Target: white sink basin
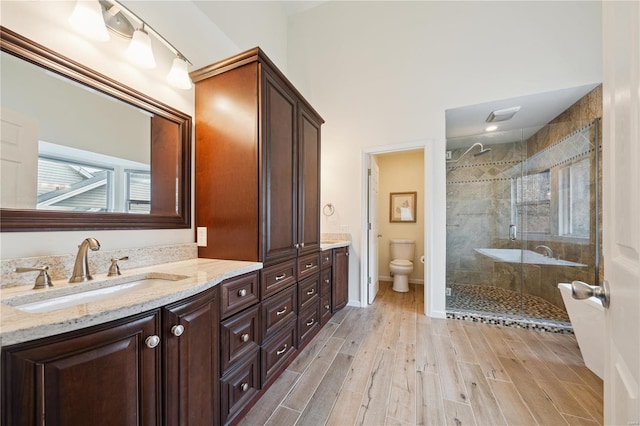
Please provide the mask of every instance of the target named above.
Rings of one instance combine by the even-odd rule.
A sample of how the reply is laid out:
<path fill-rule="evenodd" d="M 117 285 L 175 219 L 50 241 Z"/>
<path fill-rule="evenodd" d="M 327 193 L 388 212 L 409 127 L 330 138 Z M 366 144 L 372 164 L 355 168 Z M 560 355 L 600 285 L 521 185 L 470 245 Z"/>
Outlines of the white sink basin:
<path fill-rule="evenodd" d="M 107 281 L 86 283 L 75 285 L 71 289 L 65 288 L 59 291 L 53 290 L 46 294 L 32 294 L 4 301 L 4 303 L 24 312 L 31 313 L 42 313 L 106 299 L 123 294 L 135 289 L 147 288 L 157 285 L 165 285 L 170 282 L 174 282 L 189 277 L 180 275 L 150 273 L 141 276 L 121 277 Z M 34 300 L 37 296 L 41 300 Z"/>

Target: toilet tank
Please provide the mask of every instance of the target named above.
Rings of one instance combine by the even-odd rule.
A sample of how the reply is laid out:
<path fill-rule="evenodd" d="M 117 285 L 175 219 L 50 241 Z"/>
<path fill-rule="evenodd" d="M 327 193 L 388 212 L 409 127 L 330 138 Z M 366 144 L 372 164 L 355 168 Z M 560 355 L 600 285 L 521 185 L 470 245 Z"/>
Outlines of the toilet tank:
<path fill-rule="evenodd" d="M 413 261 L 415 252 L 415 240 L 397 239 L 390 239 L 390 250 L 391 260 L 399 259 Z"/>

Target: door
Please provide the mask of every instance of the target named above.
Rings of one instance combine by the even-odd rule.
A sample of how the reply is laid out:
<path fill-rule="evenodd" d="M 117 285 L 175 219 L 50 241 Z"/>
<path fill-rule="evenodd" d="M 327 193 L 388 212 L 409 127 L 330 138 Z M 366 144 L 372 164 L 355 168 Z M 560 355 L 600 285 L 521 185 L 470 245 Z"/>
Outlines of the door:
<path fill-rule="evenodd" d="M 218 353 L 220 346 L 218 329 L 219 317 L 218 286 L 208 291 L 168 307 L 163 311 L 163 330 L 165 334 L 163 341 L 166 389 L 173 389 L 173 392 L 165 392 L 164 400 L 165 425 L 219 425 L 219 411 L 217 403 L 219 397 L 218 386 L 220 373 L 218 361 L 219 357 Z"/>
<path fill-rule="evenodd" d="M 379 232 L 378 225 L 378 203 L 379 181 L 379 167 L 375 156 L 371 154 L 370 161 L 368 192 L 368 225 L 369 229 L 368 236 L 368 303 L 373 304 L 379 288 L 378 269 Z"/>
<path fill-rule="evenodd" d="M 1 112 L 0 143 L 0 171 L 2 186 L 0 192 L 0 205 L 4 208 L 35 209 L 37 200 L 38 154 L 38 127 L 37 120 L 17 112 L 4 108 Z"/>
<path fill-rule="evenodd" d="M 299 175 L 298 212 L 299 216 L 298 235 L 298 242 L 300 246 L 300 254 L 318 252 L 320 244 L 320 170 L 319 166 L 320 156 L 320 130 L 321 122 L 299 104 L 299 141 L 298 145 L 299 149 L 298 159 L 299 163 Z"/>
<path fill-rule="evenodd" d="M 603 2 L 603 216 L 603 232 L 605 276 L 611 287 L 611 301 L 605 317 L 607 343 L 605 353 L 605 424 L 635 425 L 640 424 L 640 225 L 637 215 L 640 210 L 640 147 L 638 143 L 640 139 L 640 81 L 640 2 Z"/>

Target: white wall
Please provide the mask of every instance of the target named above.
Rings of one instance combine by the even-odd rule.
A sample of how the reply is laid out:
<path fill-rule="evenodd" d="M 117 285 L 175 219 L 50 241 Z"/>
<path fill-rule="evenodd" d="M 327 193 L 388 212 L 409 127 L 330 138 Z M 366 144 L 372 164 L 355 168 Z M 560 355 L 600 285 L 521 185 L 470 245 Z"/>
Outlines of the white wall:
<path fill-rule="evenodd" d="M 445 170 L 444 165 L 445 109 L 601 81 L 601 31 L 600 2 L 390 2 L 345 2 L 333 1 L 289 18 L 288 76 L 324 118 L 322 157 L 322 203 L 331 202 L 340 207 L 342 225 L 348 226 L 353 236 L 354 255 L 350 265 L 350 299 L 360 299 L 361 220 L 362 151 L 373 147 L 431 139 L 435 144 L 426 150 L 426 242 L 427 268 L 434 285 L 444 288 L 445 248 Z M 435 310 L 444 310 L 444 296 L 438 299 Z"/>

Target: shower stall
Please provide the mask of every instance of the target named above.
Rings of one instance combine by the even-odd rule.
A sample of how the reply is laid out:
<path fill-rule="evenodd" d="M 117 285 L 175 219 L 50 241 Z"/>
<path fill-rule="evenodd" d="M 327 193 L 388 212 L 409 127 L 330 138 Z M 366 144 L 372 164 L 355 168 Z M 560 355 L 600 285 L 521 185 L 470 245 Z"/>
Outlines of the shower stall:
<path fill-rule="evenodd" d="M 600 125 L 598 119 L 591 121 L 554 122 L 540 128 L 507 132 L 448 141 L 450 156 L 446 163 L 447 254 L 446 258 L 447 314 L 452 317 L 492 318 L 491 322 L 506 321 L 537 323 L 561 329 L 570 327 L 569 320 L 557 284 L 579 280 L 598 286 L 602 275 L 600 221 Z"/>

